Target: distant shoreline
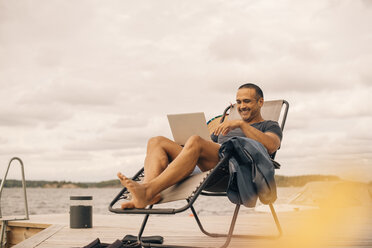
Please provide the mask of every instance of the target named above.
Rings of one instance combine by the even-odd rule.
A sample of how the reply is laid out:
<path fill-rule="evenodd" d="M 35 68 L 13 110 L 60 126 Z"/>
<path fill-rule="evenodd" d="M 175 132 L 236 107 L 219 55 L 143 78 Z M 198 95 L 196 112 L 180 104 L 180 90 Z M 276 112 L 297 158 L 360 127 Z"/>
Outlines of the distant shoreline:
<path fill-rule="evenodd" d="M 32 180 L 26 180 L 26 188 L 120 188 L 121 186 L 119 180 L 115 179 L 113 180 L 104 181 L 98 182 L 82 182 L 60 181 Z M 342 181 L 338 176 L 328 175 L 313 175 L 291 176 L 287 176 L 275 175 L 275 178 L 277 187 L 303 187 L 306 183 L 316 181 Z M 5 182 L 5 188 L 11 188 L 22 187 L 22 181 L 18 180 L 10 180 L 10 179 Z M 372 181 L 368 183 L 372 186 Z"/>
<path fill-rule="evenodd" d="M 36 180 L 26 180 L 26 187 L 29 188 L 117 188 L 121 187 L 120 181 L 118 180 L 112 180 L 97 182 L 82 182 L 60 181 L 56 181 Z M 7 188 L 13 188 L 22 187 L 22 181 L 20 180 L 13 180 L 8 179 L 10 180 L 6 180 L 4 187 Z"/>

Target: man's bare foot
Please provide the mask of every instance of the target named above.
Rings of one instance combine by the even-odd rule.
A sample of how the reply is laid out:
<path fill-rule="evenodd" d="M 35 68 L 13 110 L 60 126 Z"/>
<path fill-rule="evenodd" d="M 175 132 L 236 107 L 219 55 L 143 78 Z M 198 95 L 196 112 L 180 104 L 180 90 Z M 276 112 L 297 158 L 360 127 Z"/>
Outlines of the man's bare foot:
<path fill-rule="evenodd" d="M 120 180 L 122 185 L 127 188 L 130 193 L 131 193 L 132 197 L 131 201 L 122 203 L 121 206 L 122 209 L 135 208 L 144 208 L 148 205 L 154 204 L 160 201 L 162 197 L 158 193 L 154 198 L 149 191 L 146 183 L 140 184 L 126 177 L 122 174 L 119 172 L 117 175 Z"/>

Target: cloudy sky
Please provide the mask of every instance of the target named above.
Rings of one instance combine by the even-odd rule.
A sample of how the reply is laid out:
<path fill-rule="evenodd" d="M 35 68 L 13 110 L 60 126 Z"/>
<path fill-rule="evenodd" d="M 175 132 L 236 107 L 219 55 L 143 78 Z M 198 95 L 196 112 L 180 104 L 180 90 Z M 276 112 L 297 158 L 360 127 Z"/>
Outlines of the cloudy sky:
<path fill-rule="evenodd" d="M 178 1 L 170 0 L 158 1 L 34 0 L 2 0 L 0 4 L 0 166 L 1 177 L 10 158 L 17 155 L 24 160 L 27 180 L 41 180 L 99 181 L 113 179 L 118 170 L 130 175 L 142 167 L 147 139 L 157 134 L 171 137 L 166 114 L 204 111 L 207 118 L 218 115 L 230 102 L 234 102 L 236 89 L 241 83 L 252 82 L 259 84 L 265 92 L 265 99 L 286 99 L 291 104 L 281 150 L 276 157 L 282 166 L 277 175 L 332 174 L 372 181 L 372 136 L 371 132 L 372 114 L 372 0 L 321 0 L 309 1 L 287 0 Z"/>

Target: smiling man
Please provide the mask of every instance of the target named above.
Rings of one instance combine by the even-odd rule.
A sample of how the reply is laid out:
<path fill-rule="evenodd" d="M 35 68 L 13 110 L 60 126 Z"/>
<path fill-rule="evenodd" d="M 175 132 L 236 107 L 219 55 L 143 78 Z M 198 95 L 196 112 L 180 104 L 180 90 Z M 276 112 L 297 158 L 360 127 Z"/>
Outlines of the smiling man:
<path fill-rule="evenodd" d="M 282 135 L 281 130 L 277 122 L 264 120 L 261 115 L 261 107 L 263 106 L 264 100 L 262 91 L 257 85 L 248 83 L 240 86 L 237 92 L 236 99 L 237 108 L 241 118 L 237 120 L 226 120 L 215 129 L 213 134 L 217 139 L 217 143 L 205 140 L 198 136 L 191 136 L 183 147 L 164 137 L 155 137 L 150 139 L 147 146 L 147 152 L 144 165 L 145 175 L 144 181 L 140 184 L 128 178 L 119 172 L 118 176 L 123 186 L 127 187 L 132 196 L 131 201 L 122 203 L 122 208 L 144 208 L 148 205 L 156 203 L 161 200 L 160 192 L 169 187 L 175 184 L 191 174 L 197 165 L 203 171 L 207 171 L 215 167 L 219 161 L 219 151 L 221 144 L 233 137 L 245 137 L 260 142 L 266 149 L 269 155 L 273 153 L 279 148 Z"/>

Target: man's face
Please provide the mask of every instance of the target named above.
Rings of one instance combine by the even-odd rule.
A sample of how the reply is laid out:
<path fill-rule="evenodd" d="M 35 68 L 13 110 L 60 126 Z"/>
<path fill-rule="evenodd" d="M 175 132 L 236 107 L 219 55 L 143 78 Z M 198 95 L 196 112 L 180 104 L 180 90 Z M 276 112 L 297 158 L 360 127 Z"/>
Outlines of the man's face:
<path fill-rule="evenodd" d="M 237 106 L 239 113 L 244 121 L 250 122 L 251 121 L 260 114 L 260 110 L 263 104 L 263 100 L 262 98 L 258 99 L 257 98 L 255 89 L 247 88 L 243 88 L 238 90 L 236 98 Z"/>

